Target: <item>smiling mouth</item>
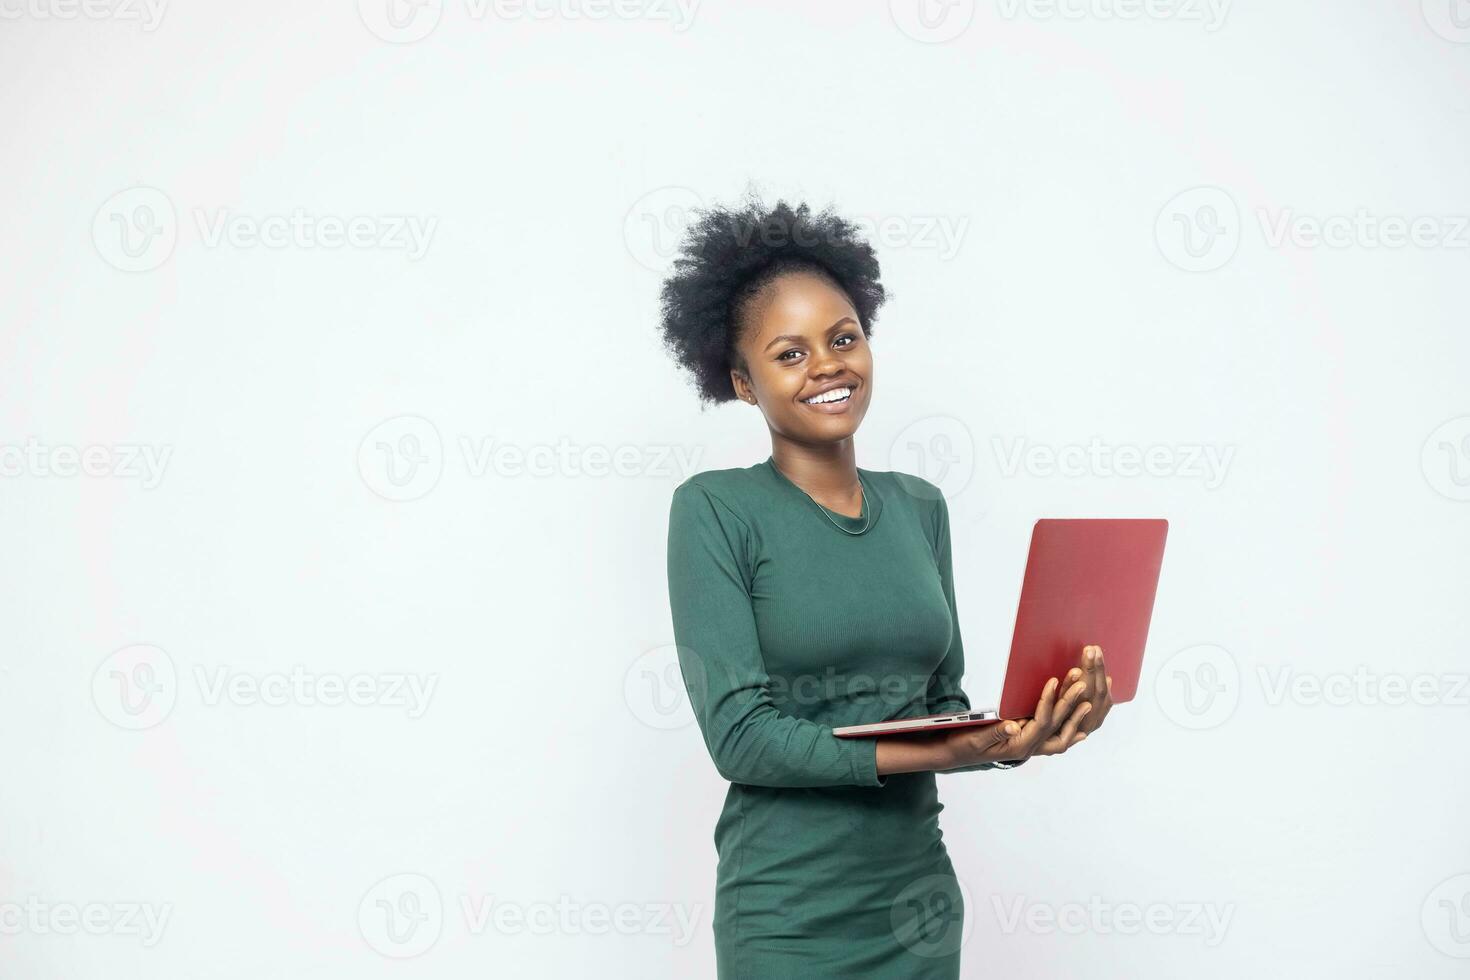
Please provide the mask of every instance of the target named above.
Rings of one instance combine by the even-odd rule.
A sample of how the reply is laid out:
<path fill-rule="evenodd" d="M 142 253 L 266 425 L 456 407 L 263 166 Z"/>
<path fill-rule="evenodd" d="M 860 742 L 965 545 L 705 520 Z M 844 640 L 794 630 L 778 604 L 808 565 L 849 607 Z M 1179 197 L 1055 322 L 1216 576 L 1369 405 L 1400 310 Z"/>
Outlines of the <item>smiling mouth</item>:
<path fill-rule="evenodd" d="M 850 399 L 853 390 L 852 386 L 841 386 L 801 400 L 804 404 L 813 405 L 833 404 L 845 402 Z"/>

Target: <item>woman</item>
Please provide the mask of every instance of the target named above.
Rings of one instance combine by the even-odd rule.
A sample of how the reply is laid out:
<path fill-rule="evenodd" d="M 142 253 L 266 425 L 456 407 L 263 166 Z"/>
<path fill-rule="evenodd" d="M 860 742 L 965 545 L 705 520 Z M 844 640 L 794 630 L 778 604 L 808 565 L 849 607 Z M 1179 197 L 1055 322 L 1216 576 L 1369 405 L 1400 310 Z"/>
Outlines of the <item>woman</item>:
<path fill-rule="evenodd" d="M 719 857 L 714 928 L 721 980 L 957 978 L 963 905 L 940 829 L 935 773 L 1013 768 L 1032 756 L 1061 754 L 1103 723 L 1111 703 L 1100 650 L 1089 646 L 1065 681 L 1050 680 L 1031 718 L 916 736 L 838 739 L 832 727 L 970 709 L 960 682 L 965 665 L 953 586 L 947 504 L 936 486 L 914 475 L 857 468 L 853 440 L 873 394 L 872 322 L 885 297 L 876 256 L 852 224 L 833 214 L 783 204 L 702 211 L 661 294 L 664 342 L 708 404 L 738 399 L 759 409 L 771 434 L 772 453 L 754 466 L 697 473 L 675 489 L 668 528 L 668 578 L 676 644 L 685 684 L 707 748 L 730 788 L 714 834 Z"/>

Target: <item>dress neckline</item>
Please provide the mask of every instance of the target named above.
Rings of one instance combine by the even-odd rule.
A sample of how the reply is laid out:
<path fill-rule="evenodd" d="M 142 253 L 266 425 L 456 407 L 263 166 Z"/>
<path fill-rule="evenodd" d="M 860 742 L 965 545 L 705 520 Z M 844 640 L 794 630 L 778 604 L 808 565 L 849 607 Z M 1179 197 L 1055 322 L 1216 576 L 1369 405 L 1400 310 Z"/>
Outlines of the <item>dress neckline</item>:
<path fill-rule="evenodd" d="M 863 499 L 862 512 L 856 517 L 849 516 L 825 507 L 787 477 L 776 465 L 772 454 L 763 462 L 777 481 L 787 487 L 809 506 L 813 506 L 824 515 L 823 524 L 830 523 L 837 525 L 834 529 L 843 531 L 850 535 L 859 536 L 867 533 L 875 526 L 882 511 L 882 498 L 872 473 L 861 468 L 857 468 L 863 487 Z"/>

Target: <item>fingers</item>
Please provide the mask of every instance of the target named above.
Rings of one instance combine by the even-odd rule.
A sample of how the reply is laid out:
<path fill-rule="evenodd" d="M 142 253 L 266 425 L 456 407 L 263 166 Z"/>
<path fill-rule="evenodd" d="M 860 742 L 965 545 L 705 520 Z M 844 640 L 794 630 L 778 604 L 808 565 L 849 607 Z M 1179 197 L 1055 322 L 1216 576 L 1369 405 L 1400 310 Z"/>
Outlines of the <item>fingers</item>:
<path fill-rule="evenodd" d="M 1085 680 L 1079 680 L 1070 686 L 1057 704 L 1054 710 L 1052 721 L 1056 723 L 1053 727 L 1053 731 L 1068 719 L 1079 700 L 1083 699 L 1086 692 L 1087 686 Z"/>
<path fill-rule="evenodd" d="M 1092 711 L 1092 703 L 1084 701 L 1077 708 L 1061 729 L 1058 737 L 1062 745 L 1069 746 L 1074 743 L 1075 736 L 1079 733 L 1078 728 L 1084 718 Z"/>
<path fill-rule="evenodd" d="M 1024 732 L 1024 726 L 1020 721 L 1006 720 L 994 724 L 964 732 L 965 745 L 962 758 L 963 763 L 1006 761 L 1027 758 L 1030 753 L 1020 746 L 1018 736 Z"/>
<path fill-rule="evenodd" d="M 1087 645 L 1083 652 L 1085 679 L 1088 686 L 1086 698 L 1092 705 L 1092 709 L 1081 726 L 1083 732 L 1095 731 L 1102 723 L 1111 707 L 1109 682 L 1102 650 L 1098 645 Z"/>
<path fill-rule="evenodd" d="M 1106 693 L 1105 674 L 1103 664 L 1103 656 L 1102 649 L 1094 644 L 1084 648 L 1085 666 L 1085 673 L 1088 681 L 1089 699 L 1095 702 Z"/>
<path fill-rule="evenodd" d="M 1057 732 L 1075 713 L 1079 701 L 1083 700 L 1086 693 L 1086 681 L 1080 677 L 1080 671 L 1074 669 L 1068 676 L 1077 678 L 1066 690 L 1059 700 L 1053 700 L 1062 683 L 1056 678 L 1050 679 L 1044 689 L 1033 717 L 1021 730 L 1017 748 L 1028 756 L 1034 754 L 1044 746 L 1053 743 Z"/>
<path fill-rule="evenodd" d="M 1091 702 L 1083 701 L 1077 707 L 1058 733 L 1047 739 L 1037 754 L 1053 755 L 1060 754 L 1086 738 L 1087 732 L 1080 727 L 1084 718 L 1086 718 L 1091 710 Z"/>
<path fill-rule="evenodd" d="M 1051 678 L 1043 691 L 1033 718 L 1024 725 L 1017 740 L 1026 754 L 1059 754 L 1086 739 L 1088 733 L 1100 724 L 1110 708 L 1112 678 L 1108 676 L 1101 646 L 1090 644 L 1083 648 L 1081 666 L 1070 669 L 1063 679 Z"/>
<path fill-rule="evenodd" d="M 1085 683 L 1080 679 L 1071 686 L 1053 708 L 1046 726 L 1038 725 L 1034 731 L 1028 733 L 1031 737 L 1030 750 L 1034 752 L 1043 747 L 1050 747 L 1052 752 L 1060 751 L 1059 745 L 1064 746 L 1065 742 L 1058 742 L 1057 733 L 1073 719 L 1081 705 L 1087 704 L 1083 696 L 1085 692 Z"/>
<path fill-rule="evenodd" d="M 1021 731 L 1020 726 L 1011 720 L 989 727 L 994 734 L 991 743 L 991 747 L 1001 746 L 1008 742 Z"/>
<path fill-rule="evenodd" d="M 1033 718 L 1034 723 L 1044 728 L 1049 728 L 1051 718 L 1055 705 L 1053 700 L 1058 687 L 1058 682 L 1056 678 L 1052 678 L 1047 683 L 1038 702 Z"/>

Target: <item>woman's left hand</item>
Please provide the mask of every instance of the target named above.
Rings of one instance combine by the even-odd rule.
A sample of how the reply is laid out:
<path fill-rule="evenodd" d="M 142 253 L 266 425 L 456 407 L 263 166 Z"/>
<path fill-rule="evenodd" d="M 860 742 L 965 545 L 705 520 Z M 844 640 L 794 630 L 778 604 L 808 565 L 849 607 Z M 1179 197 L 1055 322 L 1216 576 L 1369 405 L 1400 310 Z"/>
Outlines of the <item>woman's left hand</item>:
<path fill-rule="evenodd" d="M 1092 706 L 1080 721 L 1078 730 L 1090 733 L 1101 726 L 1111 707 L 1111 677 L 1107 675 L 1101 647 L 1096 645 L 1084 646 L 1080 667 L 1070 670 L 1063 683 L 1064 689 L 1082 678 L 1086 683 L 1082 697 Z"/>

